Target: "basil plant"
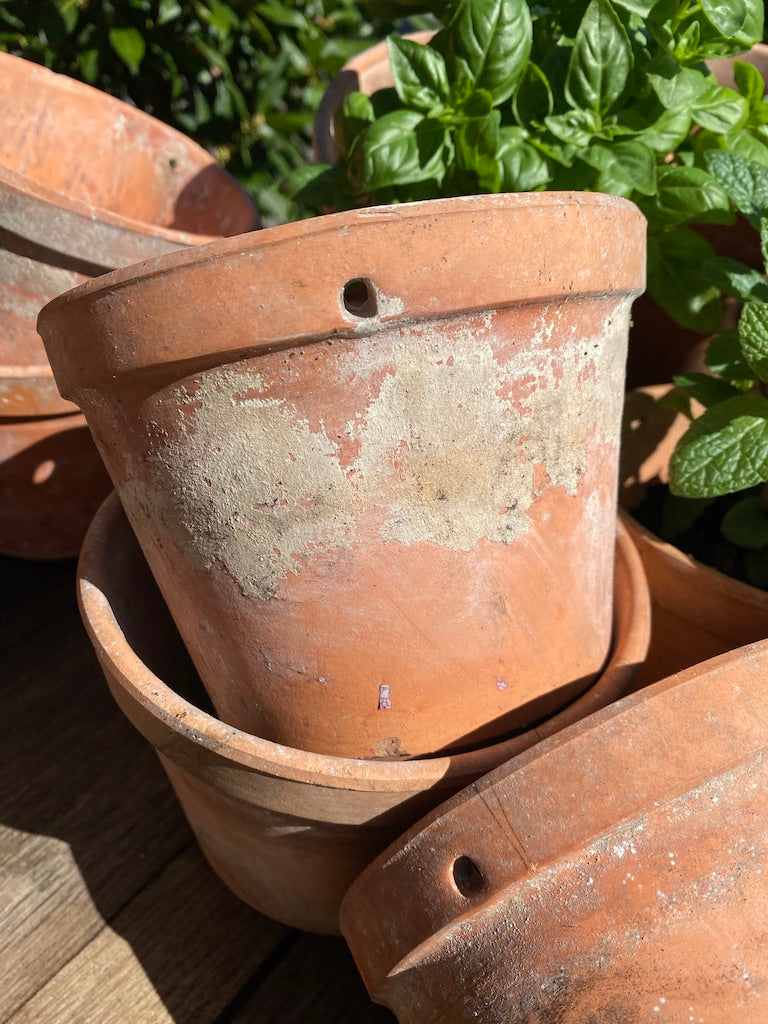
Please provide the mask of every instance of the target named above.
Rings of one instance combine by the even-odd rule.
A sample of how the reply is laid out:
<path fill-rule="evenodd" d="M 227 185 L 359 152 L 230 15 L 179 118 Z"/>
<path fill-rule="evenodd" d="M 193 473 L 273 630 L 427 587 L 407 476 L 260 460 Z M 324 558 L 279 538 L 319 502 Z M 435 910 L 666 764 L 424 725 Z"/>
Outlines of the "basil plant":
<path fill-rule="evenodd" d="M 768 110 L 761 74 L 747 62 L 734 63 L 735 89 L 718 84 L 704 61 L 742 54 L 763 36 L 763 3 L 758 0 L 658 0 L 595 0 L 548 5 L 515 0 L 449 0 L 432 12 L 442 25 L 427 45 L 394 35 L 387 40 L 394 87 L 373 94 L 351 93 L 344 101 L 334 126 L 341 155 L 339 165 L 307 168 L 301 177 L 301 196 L 324 210 L 466 194 L 547 190 L 603 191 L 632 199 L 649 219 L 648 291 L 683 326 L 702 331 L 716 330 L 722 314 L 718 288 L 701 277 L 700 265 L 715 253 L 692 223 L 731 223 L 734 216 L 726 190 L 708 169 L 706 155 L 711 149 L 738 153 L 768 168 Z"/>

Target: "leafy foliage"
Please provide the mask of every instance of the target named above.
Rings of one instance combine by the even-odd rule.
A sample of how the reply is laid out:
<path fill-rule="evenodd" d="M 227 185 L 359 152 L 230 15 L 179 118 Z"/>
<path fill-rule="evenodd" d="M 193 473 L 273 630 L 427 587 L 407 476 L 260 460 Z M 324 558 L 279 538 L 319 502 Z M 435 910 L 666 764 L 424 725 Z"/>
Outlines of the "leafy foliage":
<path fill-rule="evenodd" d="M 213 153 L 254 195 L 266 222 L 291 220 L 310 212 L 290 199 L 283 184 L 288 176 L 311 161 L 311 133 L 313 114 L 329 80 L 347 60 L 392 28 L 392 22 L 375 22 L 365 16 L 353 0 L 264 0 L 255 4 L 241 0 L 197 0 L 193 3 L 159 0 L 0 0 L 0 48 L 84 81 L 133 104 L 186 133 Z"/>
<path fill-rule="evenodd" d="M 734 495 L 721 522 L 721 531 L 728 541 L 745 550 L 746 573 L 759 585 L 768 585 L 768 372 L 768 284 L 764 276 L 733 259 L 715 258 L 705 265 L 704 272 L 728 294 L 743 303 L 737 329 L 718 335 L 709 345 L 706 358 L 713 375 L 690 374 L 675 381 L 688 398 L 694 398 L 705 407 L 680 440 L 670 462 L 670 488 L 673 494 L 684 498 L 711 499 L 723 495 Z M 737 208 L 759 230 L 764 261 L 768 262 L 768 167 L 721 150 L 708 154 L 709 167 Z"/>
<path fill-rule="evenodd" d="M 520 0 L 448 0 L 440 5 L 441 29 L 426 46 L 391 37 L 388 45 L 395 88 L 366 97 L 349 95 L 339 113 L 336 134 L 342 145 L 342 163 L 303 175 L 301 195 L 334 208 L 470 193 L 562 189 L 602 191 L 631 198 L 649 220 L 649 292 L 681 325 L 704 332 L 718 329 L 722 313 L 717 286 L 700 275 L 699 266 L 715 252 L 689 225 L 698 222 L 731 223 L 733 216 L 727 192 L 707 164 L 708 151 L 743 153 L 768 168 L 768 108 L 760 75 L 749 63 L 736 63 L 736 90 L 718 85 L 703 61 L 740 54 L 763 36 L 763 4 L 757 0 L 723 3 L 688 0 L 592 0 L 559 4 L 535 4 Z"/>

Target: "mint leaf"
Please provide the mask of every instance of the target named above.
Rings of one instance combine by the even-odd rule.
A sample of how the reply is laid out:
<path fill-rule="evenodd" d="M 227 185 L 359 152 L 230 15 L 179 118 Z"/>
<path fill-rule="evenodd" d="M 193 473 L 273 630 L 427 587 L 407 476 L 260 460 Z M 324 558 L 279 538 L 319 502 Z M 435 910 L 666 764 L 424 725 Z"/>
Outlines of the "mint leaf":
<path fill-rule="evenodd" d="M 706 214 L 712 211 L 731 211 L 728 194 L 720 183 L 703 169 L 691 167 L 664 167 L 658 171 L 658 192 L 656 198 L 656 217 L 671 224 L 681 223 Z"/>
<path fill-rule="evenodd" d="M 587 109 L 604 116 L 619 99 L 627 88 L 633 65 L 632 49 L 624 27 L 609 0 L 591 0 L 585 12 L 574 40 L 565 83 L 565 96 L 568 103 L 576 110 Z"/>
<path fill-rule="evenodd" d="M 742 393 L 726 381 L 706 373 L 688 372 L 673 377 L 674 383 L 681 388 L 692 398 L 696 400 L 706 407 L 710 407 L 737 395 Z"/>
<path fill-rule="evenodd" d="M 403 104 L 426 113 L 443 108 L 449 94 L 449 86 L 445 62 L 442 56 L 429 46 L 398 36 L 391 36 L 387 39 L 390 65 L 397 93 Z"/>
<path fill-rule="evenodd" d="M 740 212 L 751 219 L 757 218 L 764 212 L 768 213 L 768 168 L 754 161 L 720 150 L 710 150 L 705 157 L 709 171 L 721 184 Z"/>
<path fill-rule="evenodd" d="M 672 230 L 648 236 L 648 292 L 683 327 L 702 332 L 716 331 L 721 324 L 722 310 L 719 291 L 704 278 L 700 269 L 702 263 L 714 256 L 714 250 L 702 236 L 688 228 L 678 226 Z"/>
<path fill-rule="evenodd" d="M 738 326 L 739 338 L 745 359 L 758 378 L 762 381 L 768 381 L 768 303 L 761 301 L 750 301 L 743 307 L 739 320 Z"/>
<path fill-rule="evenodd" d="M 711 408 L 693 422 L 679 443 L 670 460 L 670 487 L 673 493 L 688 497 L 713 497 L 751 487 L 768 480 L 768 399 L 753 392 L 734 397 Z"/>
<path fill-rule="evenodd" d="M 761 301 L 768 301 L 768 282 L 762 274 L 737 260 L 726 257 L 717 257 L 702 264 L 702 271 L 706 278 L 714 284 L 721 292 L 744 301 L 756 300 Z"/>
<path fill-rule="evenodd" d="M 731 381 L 747 381 L 752 379 L 752 371 L 744 357 L 737 328 L 733 328 L 722 332 L 714 337 L 709 343 L 704 361 L 711 371 Z"/>

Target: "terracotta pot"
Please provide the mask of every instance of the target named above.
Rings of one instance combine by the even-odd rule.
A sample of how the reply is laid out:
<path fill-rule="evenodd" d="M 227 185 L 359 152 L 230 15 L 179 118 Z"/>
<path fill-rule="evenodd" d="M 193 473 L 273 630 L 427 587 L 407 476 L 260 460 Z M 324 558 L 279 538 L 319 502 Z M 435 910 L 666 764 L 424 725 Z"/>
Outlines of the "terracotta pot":
<path fill-rule="evenodd" d="M 630 302 L 644 281 L 644 220 L 633 205 L 609 196 L 538 193 L 464 198 L 364 210 L 296 223 L 166 257 L 92 282 L 48 305 L 39 323 L 62 393 L 82 406 L 130 520 L 220 717 L 232 725 L 304 750 L 347 756 L 415 756 L 476 745 L 550 715 L 586 689 L 605 663 L 610 644 L 616 488 L 623 367 Z"/>
<path fill-rule="evenodd" d="M 710 335 L 680 327 L 648 294 L 639 297 L 633 309 L 626 373 L 627 388 L 631 389 L 671 379 L 676 373 L 705 370 L 704 358 Z M 314 149 L 317 162 L 335 163 L 340 159 L 335 137 L 334 120 L 345 97 L 354 90 L 368 94 L 393 85 L 386 40 L 355 56 L 331 81 L 316 112 L 314 123 Z M 736 259 L 762 270 L 763 266 L 758 234 L 742 217 L 733 225 L 701 225 L 697 229 L 721 255 Z M 734 57 L 705 62 L 721 84 L 734 88 L 733 69 Z M 768 45 L 759 44 L 737 59 L 753 64 L 768 81 Z M 734 300 L 726 300 L 724 327 L 730 326 L 737 313 Z M 431 30 L 406 35 L 411 39 L 425 44 L 435 34 Z"/>
<path fill-rule="evenodd" d="M 47 301 L 92 276 L 150 257 L 225 235 L 251 230 L 258 222 L 254 205 L 231 177 L 217 167 L 211 155 L 178 132 L 142 112 L 95 89 L 23 59 L 0 52 L 0 352 L 0 416 L 26 417 L 75 411 L 57 392 L 35 325 L 38 312 Z"/>
<path fill-rule="evenodd" d="M 110 480 L 94 444 L 83 415 L 76 414 L 58 417 L 40 417 L 29 420 L 0 419 L 0 554 L 37 559 L 53 559 L 76 557 L 90 521 L 111 488 Z"/>
<path fill-rule="evenodd" d="M 643 561 L 649 581 L 652 599 L 652 641 L 647 659 L 633 679 L 633 687 L 638 688 L 719 654 L 768 637 L 768 593 L 734 579 L 698 562 L 673 545 L 663 541 L 629 517 L 627 525 Z M 649 484 L 668 482 L 668 462 L 678 440 L 686 431 L 689 420 L 660 402 L 672 388 L 670 384 L 631 391 L 626 398 L 623 426 L 620 474 L 620 504 L 629 512 L 638 507 Z"/>
<path fill-rule="evenodd" d="M 412 761 L 363 761 L 318 755 L 275 744 L 228 726 L 198 707 L 206 698 L 119 504 L 112 496 L 96 516 L 84 544 L 79 566 L 78 591 L 83 619 L 115 699 L 132 723 L 155 746 L 205 855 L 221 878 L 247 903 L 288 924 L 312 931 L 337 932 L 339 902 L 354 878 L 396 836 L 439 802 L 508 758 L 619 696 L 646 653 L 649 635 L 649 601 L 641 565 L 622 525 L 618 532 L 615 590 L 615 640 L 609 663 L 598 682 L 566 711 L 503 743 L 454 756 Z"/>
<path fill-rule="evenodd" d="M 723 655 L 628 697 L 532 748 L 439 807 L 379 857 L 352 886 L 341 907 L 341 925 L 372 998 L 392 1008 L 401 1024 L 493 1024 L 655 1022 L 662 1024 L 763 1024 L 768 1017 L 768 900 L 765 825 L 768 815 L 768 705 L 765 699 L 768 641 Z"/>

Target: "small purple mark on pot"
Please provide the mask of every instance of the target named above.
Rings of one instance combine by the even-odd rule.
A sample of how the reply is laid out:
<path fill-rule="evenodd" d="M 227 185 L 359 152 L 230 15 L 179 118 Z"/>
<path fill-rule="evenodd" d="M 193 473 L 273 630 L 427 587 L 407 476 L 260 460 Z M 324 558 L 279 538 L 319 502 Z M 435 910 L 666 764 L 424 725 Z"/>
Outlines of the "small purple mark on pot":
<path fill-rule="evenodd" d="M 499 691 L 503 691 L 507 689 L 508 683 L 501 678 L 498 674 L 496 677 L 496 685 Z"/>
<path fill-rule="evenodd" d="M 378 698 L 378 710 L 391 710 L 390 690 L 390 686 L 384 682 L 379 685 Z"/>

